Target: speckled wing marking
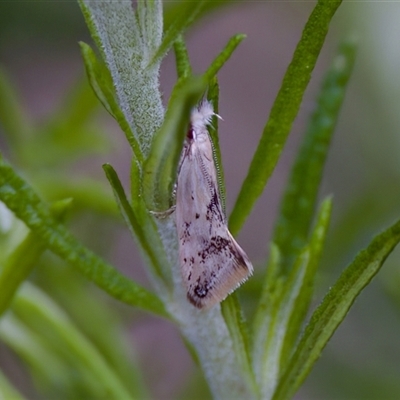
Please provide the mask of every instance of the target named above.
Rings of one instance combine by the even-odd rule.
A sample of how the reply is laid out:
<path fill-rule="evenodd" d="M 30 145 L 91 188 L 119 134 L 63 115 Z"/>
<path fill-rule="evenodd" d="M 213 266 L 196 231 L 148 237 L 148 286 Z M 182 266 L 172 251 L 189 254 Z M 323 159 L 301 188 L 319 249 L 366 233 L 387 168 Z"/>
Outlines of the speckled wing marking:
<path fill-rule="evenodd" d="M 191 117 L 191 124 L 181 158 L 178 174 L 176 193 L 176 221 L 179 244 L 179 258 L 183 280 L 186 286 L 188 300 L 198 308 L 209 308 L 221 301 L 249 277 L 253 271 L 252 265 L 246 254 L 230 234 L 222 207 L 217 184 L 217 176 L 213 156 L 213 150 L 207 127 L 214 113 L 210 103 L 203 101 L 199 108 L 193 111 Z"/>

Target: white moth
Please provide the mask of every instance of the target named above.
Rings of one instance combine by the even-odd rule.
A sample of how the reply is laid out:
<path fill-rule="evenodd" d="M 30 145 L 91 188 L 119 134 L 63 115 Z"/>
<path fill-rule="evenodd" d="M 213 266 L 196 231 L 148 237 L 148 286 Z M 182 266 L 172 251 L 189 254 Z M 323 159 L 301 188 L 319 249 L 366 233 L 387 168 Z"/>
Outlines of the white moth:
<path fill-rule="evenodd" d="M 178 171 L 176 191 L 176 221 L 179 244 L 179 259 L 183 281 L 186 287 L 188 300 L 196 307 L 207 309 L 222 301 L 252 274 L 253 270 L 252 264 L 245 253 L 229 232 L 219 193 L 216 168 L 214 162 L 212 145 L 207 128 L 215 114 L 212 105 L 204 99 L 200 106 L 192 111 L 190 124 Z"/>

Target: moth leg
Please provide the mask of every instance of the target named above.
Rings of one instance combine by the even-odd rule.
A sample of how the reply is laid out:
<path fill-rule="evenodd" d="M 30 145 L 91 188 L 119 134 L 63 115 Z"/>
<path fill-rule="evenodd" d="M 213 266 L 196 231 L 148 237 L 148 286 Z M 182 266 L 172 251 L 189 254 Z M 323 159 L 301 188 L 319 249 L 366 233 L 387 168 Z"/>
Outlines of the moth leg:
<path fill-rule="evenodd" d="M 176 205 L 174 205 L 168 209 L 164 211 L 149 211 L 152 215 L 159 219 L 164 219 L 171 215 L 175 210 L 176 209 Z"/>
<path fill-rule="evenodd" d="M 177 185 L 177 183 L 175 183 L 173 187 L 173 190 L 171 196 L 172 202 L 175 203 L 176 201 Z M 173 205 L 172 207 L 174 207 Z"/>

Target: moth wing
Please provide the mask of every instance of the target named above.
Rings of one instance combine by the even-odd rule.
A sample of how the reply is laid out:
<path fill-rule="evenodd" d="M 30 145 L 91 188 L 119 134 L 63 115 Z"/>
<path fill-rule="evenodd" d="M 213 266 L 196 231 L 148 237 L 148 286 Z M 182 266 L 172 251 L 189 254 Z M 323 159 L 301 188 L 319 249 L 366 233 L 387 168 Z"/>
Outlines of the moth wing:
<path fill-rule="evenodd" d="M 183 151 L 179 167 L 176 192 L 176 221 L 179 244 L 179 258 L 183 280 L 187 290 L 187 297 L 192 304 L 199 308 L 209 308 L 221 301 L 249 277 L 253 273 L 253 268 L 246 254 L 234 239 L 228 230 L 218 191 L 216 171 L 213 158 L 212 145 L 203 121 L 204 117 L 201 113 L 192 118 L 192 126 L 194 131 Z"/>
<path fill-rule="evenodd" d="M 197 237 L 195 238 L 201 242 L 194 245 L 198 248 L 203 249 L 192 255 L 186 253 L 184 248 L 180 255 L 182 271 L 187 290 L 187 296 L 190 302 L 197 307 L 207 309 L 222 301 L 233 291 L 245 281 L 253 273 L 253 267 L 246 254 L 230 234 L 227 228 L 223 232 L 219 232 L 219 235 L 211 236 L 208 241 Z"/>

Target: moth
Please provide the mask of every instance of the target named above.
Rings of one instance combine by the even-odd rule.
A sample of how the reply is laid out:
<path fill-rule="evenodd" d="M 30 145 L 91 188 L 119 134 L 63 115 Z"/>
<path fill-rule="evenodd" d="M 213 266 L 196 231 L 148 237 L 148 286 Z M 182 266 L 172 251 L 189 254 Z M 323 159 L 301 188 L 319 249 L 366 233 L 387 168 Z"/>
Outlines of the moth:
<path fill-rule="evenodd" d="M 199 106 L 192 111 L 189 128 L 179 164 L 176 188 L 176 206 L 175 210 L 177 231 L 179 243 L 179 259 L 183 281 L 186 287 L 188 300 L 196 307 L 202 309 L 210 308 L 223 300 L 252 274 L 253 270 L 252 264 L 246 254 L 229 232 L 226 217 L 221 202 L 217 179 L 217 173 L 213 155 L 213 146 L 207 128 L 213 116 L 219 117 L 214 111 L 210 102 L 203 100 Z"/>

